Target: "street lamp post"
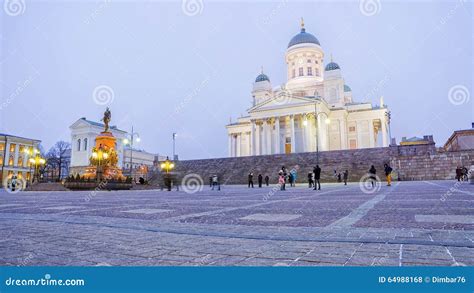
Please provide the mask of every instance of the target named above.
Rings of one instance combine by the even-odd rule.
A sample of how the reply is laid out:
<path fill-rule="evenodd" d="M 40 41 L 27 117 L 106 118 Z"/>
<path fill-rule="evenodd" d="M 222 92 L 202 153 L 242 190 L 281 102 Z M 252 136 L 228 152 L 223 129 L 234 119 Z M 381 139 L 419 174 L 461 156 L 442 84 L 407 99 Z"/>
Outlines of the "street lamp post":
<path fill-rule="evenodd" d="M 130 135 L 129 133 L 129 138 L 125 138 L 123 141 L 124 145 L 127 145 L 127 143 L 130 147 L 130 177 L 132 177 L 133 167 L 133 147 L 134 139 L 137 143 L 140 142 L 140 136 L 138 132 L 134 132 L 133 125 L 132 127 Z"/>
<path fill-rule="evenodd" d="M 33 157 L 29 159 L 30 167 L 30 171 L 32 163 L 35 167 L 34 175 L 32 181 L 33 184 L 34 180 L 35 177 L 38 182 L 38 180 L 39 166 L 45 164 L 46 160 L 40 156 L 40 154 L 38 150 L 35 149 L 31 152 L 35 155 L 34 159 Z M 31 175 L 31 170 L 30 172 L 30 177 Z"/>
<path fill-rule="evenodd" d="M 176 157 L 175 152 L 175 142 L 177 134 L 175 131 L 172 135 L 173 143 L 173 159 L 174 161 Z"/>
<path fill-rule="evenodd" d="M 170 161 L 168 157 L 167 157 L 165 161 L 161 164 L 161 169 L 164 170 L 165 170 L 166 174 L 165 179 L 166 177 L 166 184 L 168 188 L 168 191 L 171 191 L 171 181 L 169 173 L 174 167 L 174 163 L 171 161 Z"/>
<path fill-rule="evenodd" d="M 387 117 L 387 121 L 389 133 L 389 147 L 392 143 L 391 126 L 391 111 L 386 111 L 385 114 L 386 119 Z"/>

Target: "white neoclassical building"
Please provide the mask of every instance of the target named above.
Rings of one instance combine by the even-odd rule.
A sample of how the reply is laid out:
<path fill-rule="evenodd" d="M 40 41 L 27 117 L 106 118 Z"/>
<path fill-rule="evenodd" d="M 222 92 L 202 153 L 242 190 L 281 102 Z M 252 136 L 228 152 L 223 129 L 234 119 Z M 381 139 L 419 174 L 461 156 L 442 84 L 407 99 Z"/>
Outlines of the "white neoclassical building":
<path fill-rule="evenodd" d="M 388 129 L 389 119 L 388 110 L 381 97 L 380 106 L 374 106 L 369 102 L 354 102 L 351 89 L 344 81 L 340 66 L 332 61 L 324 66 L 325 54 L 317 38 L 306 31 L 302 21 L 300 32 L 290 40 L 285 57 L 287 68 L 287 82 L 279 87 L 273 88 L 269 77 L 262 72 L 255 80 L 252 91 L 253 105 L 248 111 L 248 115 L 241 117 L 234 123 L 227 125 L 229 156 L 234 157 L 242 156 L 305 152 L 366 148 L 389 145 L 389 133 Z"/>

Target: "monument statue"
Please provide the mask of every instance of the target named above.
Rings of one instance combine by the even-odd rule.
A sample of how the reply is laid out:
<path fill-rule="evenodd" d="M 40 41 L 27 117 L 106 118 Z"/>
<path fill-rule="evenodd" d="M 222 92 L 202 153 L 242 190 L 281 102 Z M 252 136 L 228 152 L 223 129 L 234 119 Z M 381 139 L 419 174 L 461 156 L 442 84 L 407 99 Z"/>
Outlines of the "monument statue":
<path fill-rule="evenodd" d="M 108 107 L 107 106 L 105 113 L 104 111 L 104 115 L 101 121 L 105 122 L 104 123 L 104 132 L 108 132 L 109 128 L 109 123 L 111 119 L 111 113 Z"/>

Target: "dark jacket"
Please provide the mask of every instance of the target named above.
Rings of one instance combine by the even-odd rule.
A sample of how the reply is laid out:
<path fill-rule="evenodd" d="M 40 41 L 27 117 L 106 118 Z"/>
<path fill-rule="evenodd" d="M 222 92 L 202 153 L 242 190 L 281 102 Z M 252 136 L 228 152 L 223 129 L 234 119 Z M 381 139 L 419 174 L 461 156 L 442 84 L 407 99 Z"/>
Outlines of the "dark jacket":
<path fill-rule="evenodd" d="M 391 167 L 387 165 L 384 169 L 386 177 L 387 176 L 390 174 L 391 174 L 392 170 L 392 168 Z"/>
<path fill-rule="evenodd" d="M 321 168 L 319 167 L 315 167 L 313 170 L 314 176 L 315 174 L 315 179 L 318 180 L 320 179 L 321 172 Z"/>

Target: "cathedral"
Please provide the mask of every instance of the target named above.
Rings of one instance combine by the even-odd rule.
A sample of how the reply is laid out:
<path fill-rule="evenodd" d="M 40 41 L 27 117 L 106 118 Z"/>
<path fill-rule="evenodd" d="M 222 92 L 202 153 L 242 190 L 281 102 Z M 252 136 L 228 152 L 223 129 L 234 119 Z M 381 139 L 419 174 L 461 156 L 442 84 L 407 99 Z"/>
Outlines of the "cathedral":
<path fill-rule="evenodd" d="M 390 114 L 381 97 L 380 106 L 374 106 L 369 102 L 354 102 L 351 89 L 343 80 L 341 67 L 332 60 L 324 66 L 325 54 L 318 39 L 306 30 L 302 19 L 300 32 L 291 39 L 286 50 L 285 59 L 287 66 L 287 82 L 277 87 L 272 86 L 270 78 L 262 72 L 256 77 L 252 91 L 253 106 L 247 110 L 248 115 L 241 117 L 234 123 L 227 124 L 228 136 L 228 149 L 230 157 L 337 150 L 382 147 L 389 146 L 389 132 Z"/>

